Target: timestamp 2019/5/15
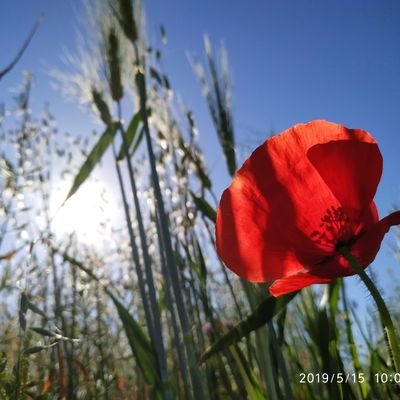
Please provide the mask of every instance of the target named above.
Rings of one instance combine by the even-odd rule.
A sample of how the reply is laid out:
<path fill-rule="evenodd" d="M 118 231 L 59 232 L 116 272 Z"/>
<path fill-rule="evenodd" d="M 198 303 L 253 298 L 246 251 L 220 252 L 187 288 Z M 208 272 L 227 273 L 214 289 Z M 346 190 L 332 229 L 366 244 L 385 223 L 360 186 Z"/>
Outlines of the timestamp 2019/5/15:
<path fill-rule="evenodd" d="M 375 373 L 373 376 L 374 382 L 379 384 L 383 384 L 390 383 L 400 384 L 400 373 L 387 373 L 384 372 L 380 373 Z"/>
<path fill-rule="evenodd" d="M 350 382 L 357 383 L 365 383 L 365 373 L 326 373 L 328 372 L 320 373 L 311 373 L 313 372 L 305 373 L 304 372 L 299 374 L 299 383 L 304 384 L 308 383 L 310 384 L 314 383 L 318 384 L 320 383 L 324 384 L 333 383 L 346 383 Z M 400 379 L 400 373 L 398 378 Z"/>

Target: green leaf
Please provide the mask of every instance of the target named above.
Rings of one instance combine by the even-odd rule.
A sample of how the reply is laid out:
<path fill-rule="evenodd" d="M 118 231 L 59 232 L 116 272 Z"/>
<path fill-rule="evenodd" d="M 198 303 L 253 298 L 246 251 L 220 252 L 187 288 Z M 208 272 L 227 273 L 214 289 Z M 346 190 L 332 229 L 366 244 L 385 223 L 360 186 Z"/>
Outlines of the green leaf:
<path fill-rule="evenodd" d="M 48 319 L 47 315 L 40 309 L 34 304 L 30 301 L 28 299 L 28 307 L 32 312 L 41 316 L 45 319 Z"/>
<path fill-rule="evenodd" d="M 200 197 L 196 196 L 193 192 L 190 192 L 194 202 L 195 202 L 196 207 L 200 210 L 203 215 L 208 218 L 211 222 L 215 223 L 216 221 L 216 212 L 212 206 L 202 197 Z"/>
<path fill-rule="evenodd" d="M 88 268 L 85 267 L 82 263 L 75 259 L 69 256 L 65 253 L 58 251 L 58 249 L 54 248 L 53 247 L 53 251 L 58 253 L 62 256 L 64 260 L 68 262 L 72 265 L 78 268 L 84 272 L 91 278 L 94 280 L 99 282 L 99 278 Z"/>
<path fill-rule="evenodd" d="M 277 299 L 269 295 L 264 301 L 260 303 L 257 309 L 253 313 L 243 320 L 239 322 L 236 326 L 205 351 L 201 357 L 200 363 L 205 361 L 217 353 L 222 351 L 233 344 L 238 343 L 242 338 L 247 336 L 252 332 L 263 326 L 265 324 L 286 307 L 289 302 L 296 296 L 298 292 L 292 292 Z"/>
<path fill-rule="evenodd" d="M 207 286 L 207 277 L 208 273 L 205 260 L 198 240 L 197 237 L 195 240 L 197 253 L 198 263 L 198 277 L 200 281 L 201 287 L 205 290 Z"/>
<path fill-rule="evenodd" d="M 130 155 L 132 158 L 135 153 L 142 140 L 144 132 L 144 128 L 143 127 L 140 131 L 139 135 L 134 145 L 133 146 L 132 151 L 131 151 Z"/>
<path fill-rule="evenodd" d="M 122 143 L 120 150 L 118 154 L 117 161 L 121 161 L 124 159 L 125 155 L 125 147 L 126 145 L 129 149 L 136 135 L 139 125 L 141 121 L 141 117 L 140 112 L 137 112 L 133 117 L 130 122 L 126 131 L 125 136 L 125 143 Z"/>
<path fill-rule="evenodd" d="M 158 368 L 153 348 L 147 335 L 141 327 L 133 318 L 129 312 L 117 299 L 113 294 L 106 290 L 107 293 L 110 297 L 117 309 L 118 314 L 123 325 L 130 346 L 140 369 L 141 369 L 145 382 L 154 388 L 160 387 L 159 383 Z"/>
<path fill-rule="evenodd" d="M 28 328 L 35 332 L 41 335 L 46 336 L 52 337 L 56 336 L 55 333 L 43 328 L 39 327 L 32 327 Z"/>
<path fill-rule="evenodd" d="M 235 361 L 235 364 L 244 382 L 246 389 L 248 395 L 250 400 L 261 400 L 265 399 L 265 395 L 262 391 L 256 377 L 254 373 L 250 367 L 248 362 L 238 346 L 236 346 L 231 349 L 231 353 Z"/>
<path fill-rule="evenodd" d="M 75 178 L 72 186 L 66 198 L 63 203 L 64 204 L 79 188 L 90 175 L 90 174 L 98 162 L 99 162 L 113 140 L 116 134 L 117 130 L 117 123 L 111 123 L 107 128 L 91 151 L 87 158 L 81 167 L 78 173 Z"/>
<path fill-rule="evenodd" d="M 30 348 L 29 348 L 24 351 L 25 354 L 33 354 L 41 351 L 45 349 L 47 347 L 43 346 L 35 346 Z"/>

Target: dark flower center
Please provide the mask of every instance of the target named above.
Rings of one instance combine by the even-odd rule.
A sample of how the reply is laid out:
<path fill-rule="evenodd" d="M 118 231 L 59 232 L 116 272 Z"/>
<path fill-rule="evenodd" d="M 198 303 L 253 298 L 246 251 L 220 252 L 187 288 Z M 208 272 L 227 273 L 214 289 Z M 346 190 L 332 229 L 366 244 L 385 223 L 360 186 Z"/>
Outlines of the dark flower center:
<path fill-rule="evenodd" d="M 336 207 L 332 206 L 328 208 L 323 216 L 320 220 L 319 228 L 311 233 L 310 238 L 321 248 L 326 248 L 326 250 L 334 252 L 339 248 L 345 246 L 351 246 L 358 237 L 355 232 L 356 226 L 345 213 L 342 207 Z"/>

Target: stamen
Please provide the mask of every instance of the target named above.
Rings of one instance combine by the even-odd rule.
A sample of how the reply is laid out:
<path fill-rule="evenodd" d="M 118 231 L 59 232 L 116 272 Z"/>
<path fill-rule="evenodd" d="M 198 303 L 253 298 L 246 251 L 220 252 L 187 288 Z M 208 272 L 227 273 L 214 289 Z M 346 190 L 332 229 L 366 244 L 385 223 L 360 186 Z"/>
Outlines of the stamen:
<path fill-rule="evenodd" d="M 319 229 L 312 232 L 310 238 L 320 247 L 327 248 L 330 250 L 335 251 L 339 246 L 348 245 L 354 242 L 355 233 L 353 225 L 349 218 L 345 213 L 342 207 L 336 207 L 332 206 L 326 210 L 325 214 L 321 217 L 320 221 Z"/>

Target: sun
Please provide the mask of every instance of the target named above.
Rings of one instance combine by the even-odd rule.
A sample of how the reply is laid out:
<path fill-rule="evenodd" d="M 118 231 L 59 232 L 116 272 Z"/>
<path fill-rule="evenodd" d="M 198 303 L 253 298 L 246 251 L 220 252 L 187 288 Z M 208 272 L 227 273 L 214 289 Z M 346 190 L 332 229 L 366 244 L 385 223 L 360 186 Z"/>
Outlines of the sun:
<path fill-rule="evenodd" d="M 111 191 L 107 189 L 105 184 L 100 181 L 91 180 L 84 183 L 74 195 L 60 208 L 70 188 L 70 182 L 65 181 L 58 183 L 52 192 L 50 198 L 50 212 L 52 216 L 51 228 L 56 236 L 60 238 L 66 235 L 74 234 L 80 242 L 90 245 L 94 245 L 101 244 L 105 238 L 103 230 L 111 227 L 118 217 L 119 210 L 116 199 Z"/>

